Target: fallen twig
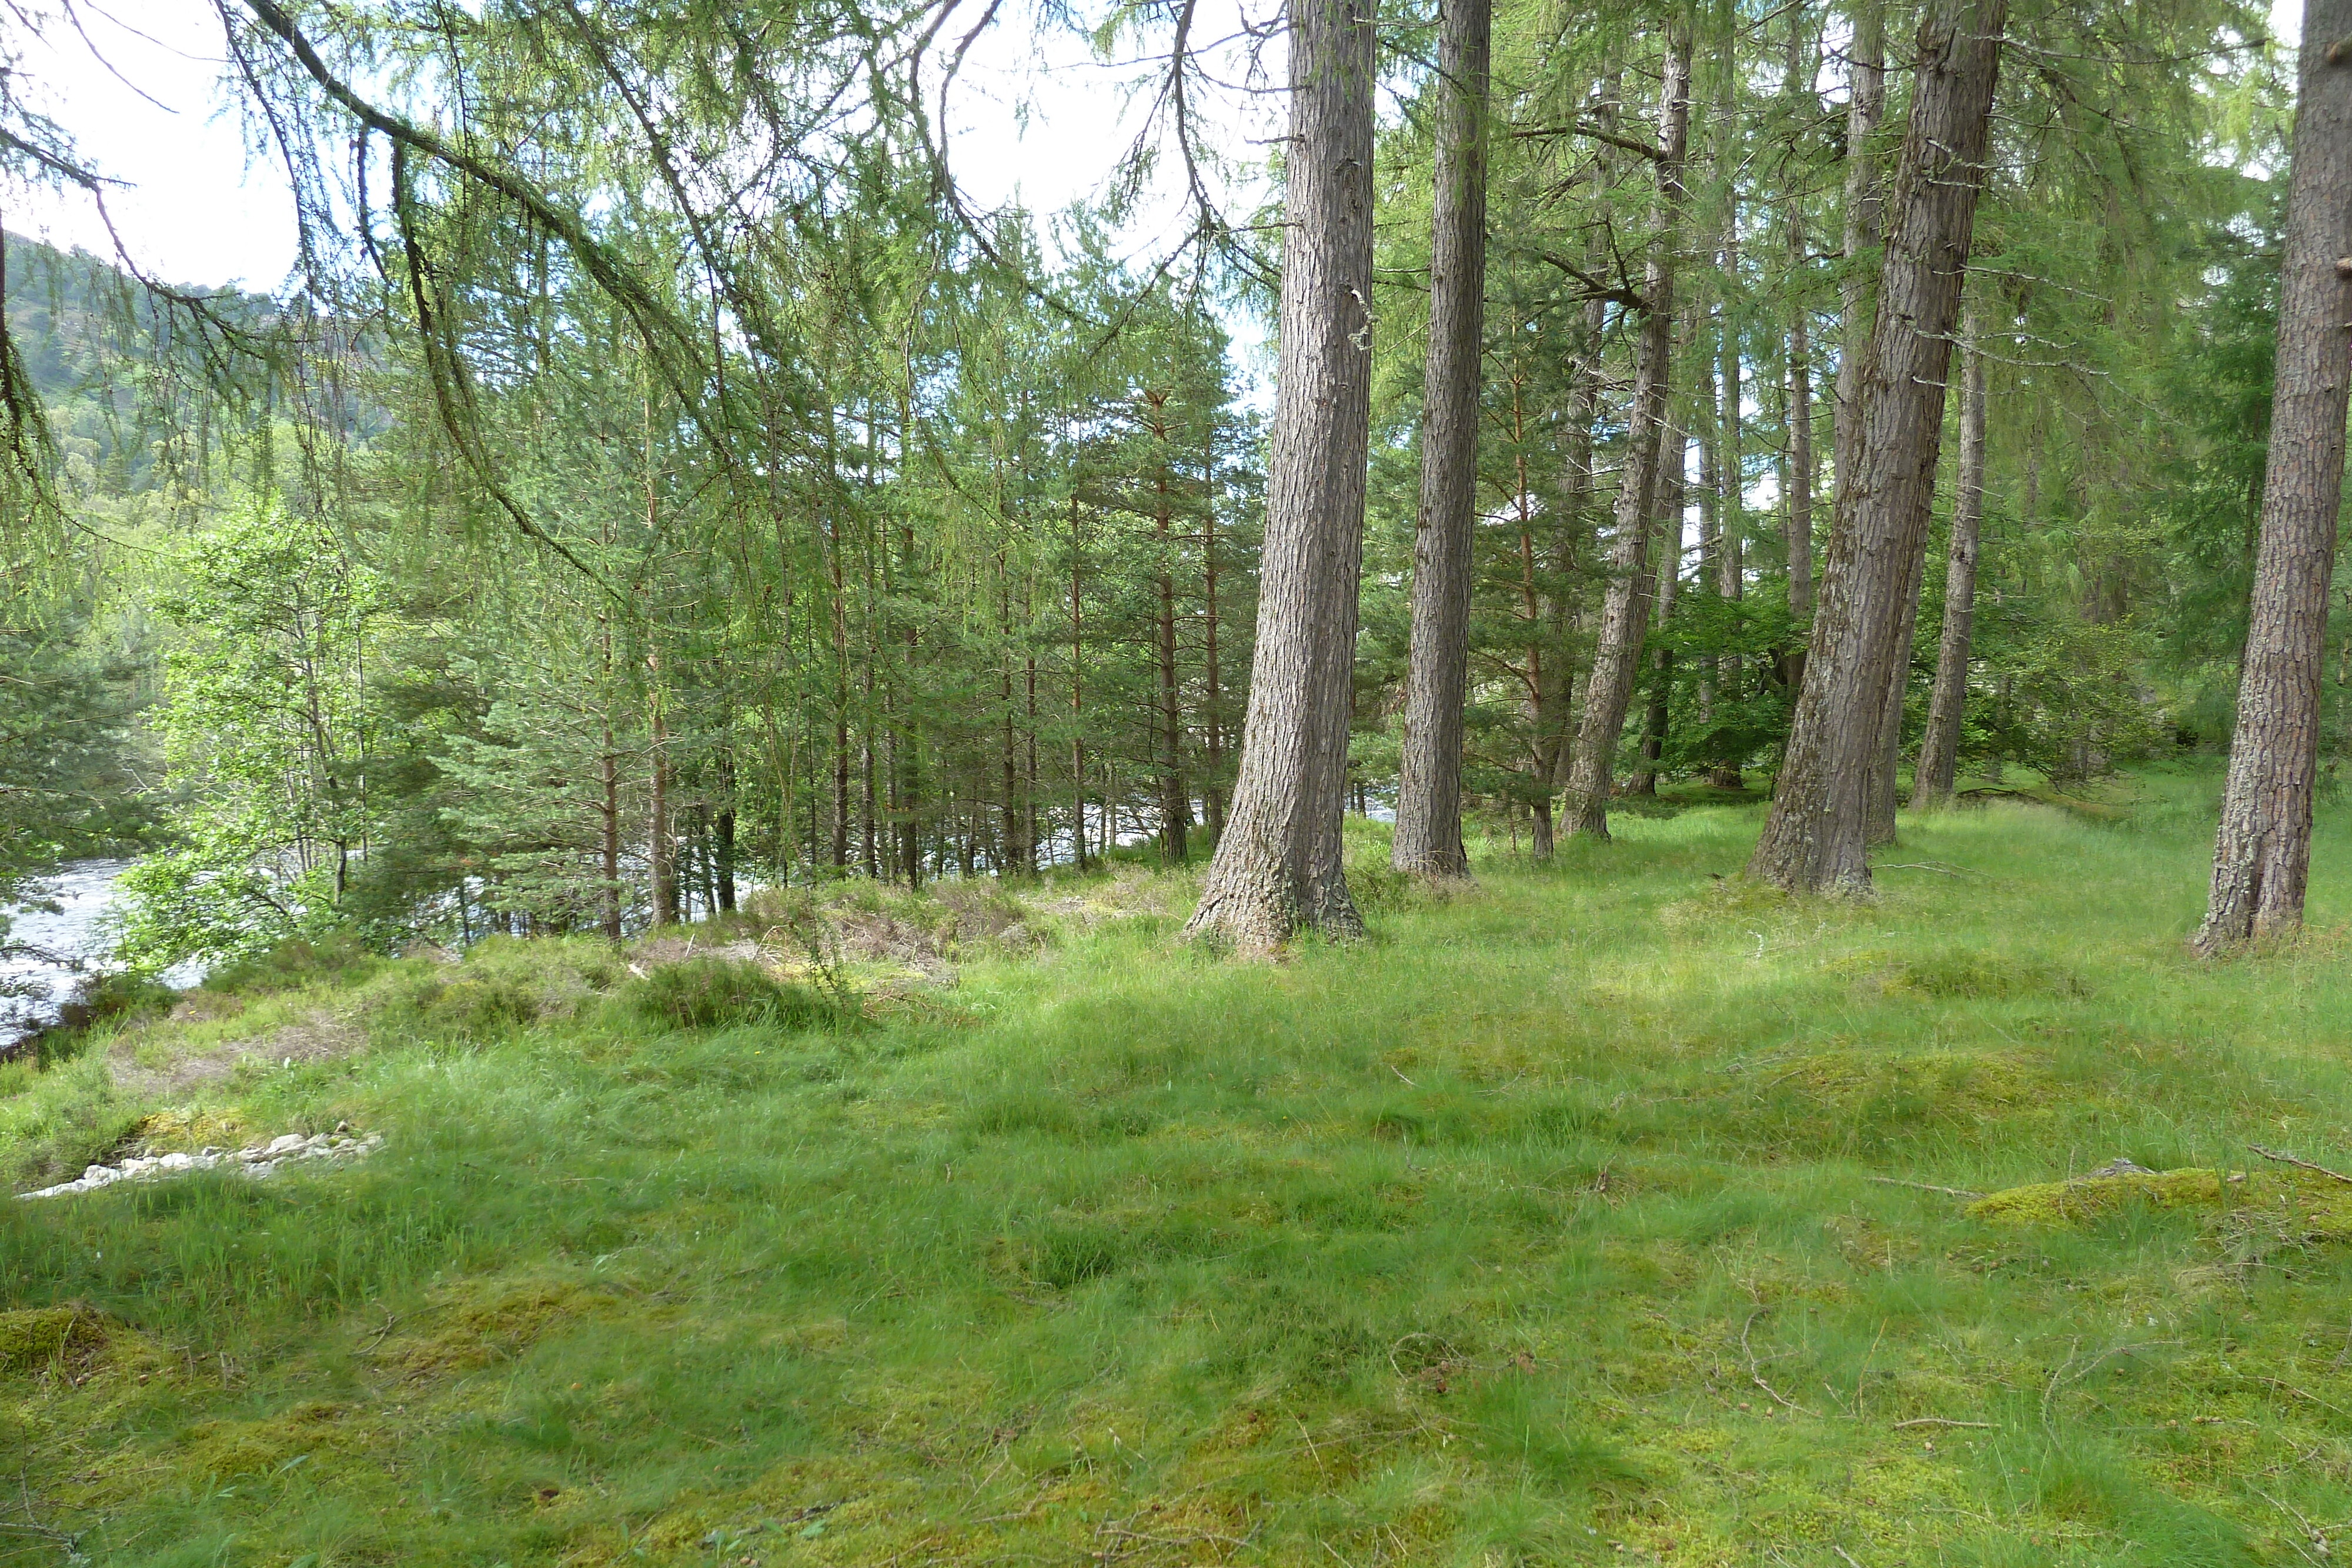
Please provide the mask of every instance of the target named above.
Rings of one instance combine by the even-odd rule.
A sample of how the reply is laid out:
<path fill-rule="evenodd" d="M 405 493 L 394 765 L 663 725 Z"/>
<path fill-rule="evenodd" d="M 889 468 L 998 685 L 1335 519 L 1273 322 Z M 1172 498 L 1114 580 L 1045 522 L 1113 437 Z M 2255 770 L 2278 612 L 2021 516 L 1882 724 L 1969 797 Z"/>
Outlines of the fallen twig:
<path fill-rule="evenodd" d="M 397 1322 L 397 1317 L 387 1310 L 382 1325 L 359 1347 L 361 1354 L 370 1353 L 386 1338 Z"/>
<path fill-rule="evenodd" d="M 1820 1419 L 1819 1412 L 1794 1403 L 1784 1396 L 1761 1376 L 1759 1364 L 1748 1343 L 1754 1322 L 1769 1309 L 1759 1306 L 1743 1325 L 1739 1344 L 1748 1364 L 1753 1385 L 1780 1405 L 1788 1409 Z"/>
<path fill-rule="evenodd" d="M 1982 1429 L 1993 1429 L 1993 1423 L 1927 1416 L 1906 1419 L 1893 1424 L 1894 1429 L 1899 1430 L 1924 1427 L 1958 1427 Z"/>
<path fill-rule="evenodd" d="M 2314 1172 L 2343 1184 L 2352 1185 L 2352 1176 L 2284 1153 L 2272 1150 L 2262 1145 L 2247 1145 L 2250 1151 L 2267 1159 Z"/>
<path fill-rule="evenodd" d="M 2316 1396 L 2299 1387 L 2275 1377 L 2257 1375 L 2252 1380 L 2263 1383 L 2284 1390 L 2340 1416 L 2352 1416 L 2352 1413 L 2348 1413 L 2337 1406 Z"/>
<path fill-rule="evenodd" d="M 1980 1192 L 1877 1176 L 1870 1176 L 1865 1178 L 1871 1182 L 1933 1192 L 1968 1199 L 1979 1199 L 1988 1195 Z"/>

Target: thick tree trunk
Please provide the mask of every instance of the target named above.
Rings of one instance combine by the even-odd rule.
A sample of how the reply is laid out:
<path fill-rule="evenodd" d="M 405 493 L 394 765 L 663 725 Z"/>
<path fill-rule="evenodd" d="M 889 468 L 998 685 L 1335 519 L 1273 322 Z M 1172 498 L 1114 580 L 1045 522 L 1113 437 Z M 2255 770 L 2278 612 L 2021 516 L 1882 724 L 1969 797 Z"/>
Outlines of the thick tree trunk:
<path fill-rule="evenodd" d="M 2305 13 L 2278 324 L 2274 395 L 2252 606 L 2209 907 L 2195 946 L 2209 955 L 2252 938 L 2293 931 L 2302 924 L 2309 858 L 2327 596 L 2336 542 L 2346 460 L 2348 363 L 2347 328 L 2352 321 L 2352 0 L 2311 0 Z"/>
<path fill-rule="evenodd" d="M 1843 494 L 1853 478 L 1864 406 L 1864 377 L 1873 334 L 1874 276 L 1865 257 L 1881 241 L 1882 201 L 1875 143 L 1885 108 L 1885 0 L 1860 0 L 1854 16 L 1849 64 L 1839 367 L 1835 383 L 1833 459 L 1838 489 Z"/>
<path fill-rule="evenodd" d="M 1974 595 L 1983 508 L 1983 487 L 1986 465 L 1987 373 L 1979 344 L 1980 327 L 1972 309 L 1963 330 L 1959 456 L 1935 689 L 1915 771 L 1914 810 L 1949 806 L 1957 779 L 1957 754 L 1965 710 L 1971 649 Z"/>
<path fill-rule="evenodd" d="M 1610 581 L 1604 594 L 1601 621 L 1566 788 L 1567 829 L 1571 834 L 1607 839 L 1606 810 L 1613 782 L 1615 753 L 1638 671 L 1650 605 L 1647 551 L 1664 435 L 1674 334 L 1675 248 L 1683 197 L 1682 164 L 1687 142 L 1692 43 L 1686 23 L 1678 19 L 1671 25 L 1659 116 L 1661 233 L 1651 247 L 1644 272 L 1644 319 L 1636 354 L 1634 384 L 1614 517 Z"/>
<path fill-rule="evenodd" d="M 1884 687 L 1878 695 L 1879 725 L 1876 743 L 1867 766 L 1864 780 L 1864 843 L 1869 848 L 1893 843 L 1897 836 L 1898 777 L 1902 736 L 1924 579 L 1925 554 L 1923 547 L 1906 565 L 1904 580 L 1899 589 L 1900 621 Z"/>
<path fill-rule="evenodd" d="M 1213 936 L 1244 952 L 1268 953 L 1305 927 L 1349 936 L 1362 928 L 1345 881 L 1341 845 L 1367 475 L 1370 364 L 1376 7 L 1368 0 L 1296 0 L 1291 16 L 1289 137 L 1276 410 L 1271 426 L 1265 529 L 1251 686 L 1230 818 L 1187 931 Z"/>
<path fill-rule="evenodd" d="M 2008 0 L 1935 0 L 1918 35 L 1916 95 L 1895 193 L 1875 324 L 1859 401 L 1864 415 L 1849 483 L 1843 483 L 1806 674 L 1771 813 L 1749 866 L 1750 873 L 1791 889 L 1866 892 L 1866 780 L 1883 730 L 1885 693 L 1898 651 L 1906 592 L 1922 556 L 1939 450 L 1950 346 L 1981 188 Z"/>
<path fill-rule="evenodd" d="M 1465 875 L 1468 868 L 1461 825 L 1461 776 L 1477 469 L 1486 258 L 1486 131 L 1491 0 L 1444 0 L 1439 59 L 1440 93 L 1433 212 L 1430 340 L 1425 366 L 1421 486 L 1415 541 L 1409 660 L 1392 858 L 1394 869 L 1433 878 Z"/>

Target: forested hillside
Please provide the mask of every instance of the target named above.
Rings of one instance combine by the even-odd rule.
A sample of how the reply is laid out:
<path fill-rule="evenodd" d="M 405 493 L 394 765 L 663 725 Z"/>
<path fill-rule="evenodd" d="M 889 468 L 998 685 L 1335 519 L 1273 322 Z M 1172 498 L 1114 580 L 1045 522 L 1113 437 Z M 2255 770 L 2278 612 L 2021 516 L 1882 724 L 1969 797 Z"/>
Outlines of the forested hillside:
<path fill-rule="evenodd" d="M 0 1352 L 0 1563 L 1116 1563 L 2238 1564 L 2329 1561 L 2352 1518 L 2347 828 L 2338 769 L 2352 737 L 2352 580 L 2342 570 L 2352 284 L 2352 0 L 1288 1 L 1286 6 L 220 0 L 217 107 L 294 209 L 293 266 L 271 293 L 175 282 L 169 237 L 138 234 L 92 122 L 122 19 L 77 0 L 22 0 L 0 34 L 0 202 L 95 215 L 110 254 L 0 240 L 0 886 L 1 991 L 44 965 L 77 995 L 1 1051 Z M 1083 153 L 1102 176 L 1066 206 L 986 202 L 1023 145 L 1043 182 Z M 26 940 L 30 914 L 76 926 L 77 953 Z"/>

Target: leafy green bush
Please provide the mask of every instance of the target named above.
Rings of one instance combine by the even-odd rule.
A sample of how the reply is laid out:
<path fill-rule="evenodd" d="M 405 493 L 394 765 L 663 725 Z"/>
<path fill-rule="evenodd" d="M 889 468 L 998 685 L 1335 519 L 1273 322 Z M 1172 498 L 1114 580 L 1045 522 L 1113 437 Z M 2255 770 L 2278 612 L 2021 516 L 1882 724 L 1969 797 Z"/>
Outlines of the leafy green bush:
<path fill-rule="evenodd" d="M 713 957 L 697 957 L 656 968 L 630 983 L 622 993 L 629 1009 L 644 1019 L 680 1030 L 713 1030 L 748 1022 L 769 1022 L 789 1029 L 809 1028 L 835 1020 L 838 1009 L 812 989 L 778 981 L 756 964 Z"/>

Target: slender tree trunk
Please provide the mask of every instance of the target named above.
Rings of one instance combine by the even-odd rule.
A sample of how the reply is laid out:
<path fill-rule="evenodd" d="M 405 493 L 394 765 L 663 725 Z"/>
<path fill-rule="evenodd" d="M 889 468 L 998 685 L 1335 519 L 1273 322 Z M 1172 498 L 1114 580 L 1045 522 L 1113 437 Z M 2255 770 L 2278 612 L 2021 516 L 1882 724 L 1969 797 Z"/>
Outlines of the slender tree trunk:
<path fill-rule="evenodd" d="M 1202 516 L 1204 731 L 1205 775 L 1202 790 L 1207 827 L 1213 846 L 1225 831 L 1226 804 L 1223 780 L 1223 732 L 1219 640 L 1219 570 L 1213 450 L 1205 469 L 1208 476 Z"/>
<path fill-rule="evenodd" d="M 1802 284 L 1810 264 L 1802 192 L 1792 188 L 1787 201 L 1786 229 L 1790 260 L 1790 317 L 1787 346 L 1789 438 L 1790 449 L 1786 542 L 1790 609 L 1801 625 L 1811 620 L 1814 608 L 1813 514 L 1816 461 L 1813 446 L 1813 392 L 1811 340 L 1811 311 Z M 1786 87 L 1792 100 L 1811 96 L 1815 57 L 1807 45 L 1806 6 L 1801 3 L 1791 7 L 1790 51 Z M 1805 654 L 1801 648 L 1790 654 L 1788 675 L 1791 692 L 1801 689 Z"/>
<path fill-rule="evenodd" d="M 835 868 L 845 870 L 849 863 L 851 794 L 850 720 L 851 701 L 845 581 L 837 518 L 827 531 L 826 559 L 831 588 L 831 627 L 835 662 L 835 694 L 834 758 L 830 822 L 830 859 Z"/>
<path fill-rule="evenodd" d="M 1669 429 L 1656 505 L 1663 527 L 1655 590 L 1655 619 L 1662 639 L 1653 656 L 1651 689 L 1641 748 L 1642 768 L 1627 786 L 1629 792 L 1654 797 L 1671 720 L 1670 702 L 1675 658 L 1674 646 L 1663 639 L 1674 610 L 1681 563 L 1685 501 L 1683 476 L 1687 460 L 1686 440 L 1680 431 Z"/>
<path fill-rule="evenodd" d="M 1611 570 L 1593 662 L 1567 782 L 1566 812 L 1569 833 L 1605 839 L 1617 745 L 1636 679 L 1650 605 L 1647 550 L 1664 439 L 1674 336 L 1675 248 L 1684 193 L 1682 165 L 1687 144 L 1692 41 L 1687 24 L 1678 14 L 1669 26 L 1668 51 L 1661 93 L 1657 172 L 1662 228 L 1644 266 L 1644 320 L 1636 353 L 1635 376 L 1614 518 Z"/>
<path fill-rule="evenodd" d="M 679 894 L 669 798 L 670 770 L 667 732 L 659 653 L 648 654 L 650 684 L 648 709 L 651 737 L 651 781 L 648 824 L 652 918 L 656 925 L 674 925 L 679 920 Z"/>
<path fill-rule="evenodd" d="M 602 884 L 600 891 L 601 929 L 607 939 L 617 943 L 624 936 L 620 878 L 621 831 L 619 805 L 618 762 L 609 715 L 603 725 L 600 761 L 601 784 L 600 838 Z"/>
<path fill-rule="evenodd" d="M 1542 790 L 1531 850 L 1537 862 L 1548 861 L 1554 852 L 1554 795 L 1564 775 L 1573 704 L 1573 671 L 1566 648 L 1578 610 L 1573 587 L 1579 547 L 1586 537 L 1594 493 L 1594 432 L 1601 408 L 1603 336 L 1607 321 L 1607 301 L 1596 298 L 1585 303 L 1580 353 L 1571 382 L 1565 472 L 1561 487 L 1561 516 L 1549 561 L 1551 578 L 1545 603 L 1543 643 L 1554 655 L 1536 687 L 1535 771 Z"/>
<path fill-rule="evenodd" d="M 1841 507 L 1854 476 L 1864 405 L 1864 380 L 1873 333 L 1874 270 L 1865 259 L 1881 241 L 1882 203 L 1875 144 L 1885 108 L 1885 0 L 1859 0 L 1854 14 L 1848 71 L 1848 105 L 1838 371 L 1835 383 L 1833 458 Z"/>
<path fill-rule="evenodd" d="M 1069 594 L 1071 670 L 1071 747 L 1074 853 L 1076 869 L 1084 872 L 1089 864 L 1087 809 L 1087 758 L 1084 737 L 1084 695 L 1082 579 L 1083 560 L 1079 503 L 1075 489 L 1070 498 L 1071 563 Z"/>
<path fill-rule="evenodd" d="M 1719 406 L 1715 380 L 1717 357 L 1709 347 L 1698 368 L 1699 385 L 1694 388 L 1694 423 L 1699 453 L 1698 510 L 1698 550 L 1693 590 L 1704 598 L 1717 598 L 1720 571 L 1722 478 L 1720 473 Z M 1698 658 L 1696 705 L 1701 731 L 1711 735 L 1716 722 L 1717 664 L 1713 658 L 1702 655 Z M 1692 326 L 1693 341 L 1706 344 L 1711 319 L 1703 310 Z"/>
<path fill-rule="evenodd" d="M 613 690 L 613 652 L 608 615 L 599 610 L 600 696 L 600 839 L 602 885 L 599 896 L 602 931 L 608 940 L 618 943 L 623 937 L 623 906 L 621 880 L 621 823 L 618 752 L 610 705 Z M 461 926 L 463 923 L 463 883 L 460 879 Z"/>
<path fill-rule="evenodd" d="M 1719 503 L 1716 591 L 1720 601 L 1735 603 L 1744 597 L 1745 490 L 1742 353 L 1733 307 L 1738 267 L 1736 227 L 1727 215 L 1723 251 L 1726 293 L 1719 345 L 1721 410 L 1717 422 Z M 1715 667 L 1717 695 L 1726 706 L 1738 701 L 1742 664 L 1737 653 L 1719 653 Z M 1709 776 L 1710 785 L 1737 790 L 1744 786 L 1739 756 L 1719 752 Z"/>
<path fill-rule="evenodd" d="M 1024 838 L 1031 873 L 1034 873 L 1042 847 L 1040 834 L 1040 769 L 1037 697 L 1037 665 L 1034 653 L 1026 657 L 1026 724 L 1024 731 Z"/>
<path fill-rule="evenodd" d="M 1749 865 L 1750 873 L 1790 889 L 1867 891 L 1865 779 L 1883 731 L 1884 695 L 1899 651 L 1906 588 L 1924 549 L 1941 438 L 1945 382 L 1984 167 L 2008 0 L 1934 0 L 1919 34 L 1915 99 L 1895 195 L 1876 319 L 1859 403 L 1864 413 L 1850 483 L 1843 484 L 1801 691 L 1771 813 Z"/>
<path fill-rule="evenodd" d="M 1159 779 L 1161 853 L 1164 863 L 1181 866 L 1189 858 L 1190 793 L 1182 771 L 1182 736 L 1171 514 L 1173 498 L 1167 458 L 1167 432 L 1161 412 L 1166 394 L 1157 394 L 1160 400 L 1152 404 L 1153 429 L 1162 456 L 1156 477 L 1155 530 L 1158 553 L 1155 583 L 1158 609 L 1156 626 L 1158 690 Z"/>
<path fill-rule="evenodd" d="M 1306 927 L 1348 936 L 1362 928 L 1345 881 L 1341 846 L 1369 445 L 1376 11 L 1371 0 L 1296 0 L 1291 9 L 1290 103 L 1276 403 L 1272 426 L 1259 613 L 1249 699 L 1231 815 L 1188 931 L 1213 934 L 1244 952 L 1269 952 Z"/>
<path fill-rule="evenodd" d="M 1433 210 L 1430 342 L 1425 364 L 1421 486 L 1415 538 L 1410 645 L 1392 866 L 1428 878 L 1466 876 L 1468 865 L 1461 824 L 1461 779 L 1476 494 L 1486 259 L 1486 131 L 1492 0 L 1444 0 L 1441 12 L 1437 144 Z"/>
<path fill-rule="evenodd" d="M 2252 605 L 2208 913 L 2195 945 L 2208 955 L 2253 938 L 2294 931 L 2302 925 L 2309 859 L 2327 597 L 2342 503 L 2347 408 L 2347 324 L 2352 324 L 2352 0 L 2309 0 L 2305 18 L 2278 329 L 2274 395 Z"/>
<path fill-rule="evenodd" d="M 1915 773 L 1914 810 L 1948 807 L 1957 779 L 1957 755 L 1965 711 L 1971 649 L 1974 595 L 1983 508 L 1987 419 L 1987 371 L 1979 347 L 1980 325 L 1971 308 L 1963 330 L 1959 455 L 1936 683 Z"/>

